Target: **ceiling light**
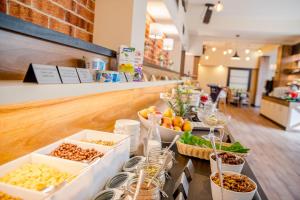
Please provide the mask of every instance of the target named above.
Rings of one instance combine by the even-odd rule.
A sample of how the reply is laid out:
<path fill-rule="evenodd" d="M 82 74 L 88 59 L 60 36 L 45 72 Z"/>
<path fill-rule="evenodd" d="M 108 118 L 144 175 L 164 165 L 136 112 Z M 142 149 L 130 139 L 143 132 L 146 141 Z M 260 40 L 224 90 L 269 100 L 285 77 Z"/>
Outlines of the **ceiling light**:
<path fill-rule="evenodd" d="M 205 60 L 208 60 L 209 58 L 209 56 L 207 54 L 205 57 Z"/>
<path fill-rule="evenodd" d="M 248 54 L 250 53 L 250 50 L 249 49 L 245 49 L 245 53 Z"/>
<path fill-rule="evenodd" d="M 224 7 L 222 3 L 219 1 L 218 2 L 215 6 L 216 11 L 218 12 L 222 11 Z"/>
<path fill-rule="evenodd" d="M 153 39 L 162 39 L 163 35 L 162 28 L 161 29 L 161 24 L 155 23 L 151 23 L 150 26 L 150 30 L 149 37 Z"/>
<path fill-rule="evenodd" d="M 234 51 L 232 49 L 228 49 L 228 54 L 230 54 Z"/>
<path fill-rule="evenodd" d="M 244 59 L 247 61 L 251 60 L 250 59 L 250 57 L 248 56 Z"/>
<path fill-rule="evenodd" d="M 226 55 L 227 55 L 227 51 L 224 51 L 223 54 Z"/>
<path fill-rule="evenodd" d="M 174 40 L 171 38 L 167 38 L 163 39 L 163 50 L 170 51 L 172 51 L 174 46 Z"/>
<path fill-rule="evenodd" d="M 231 58 L 233 60 L 240 60 L 240 58 L 237 51 L 235 53 Z"/>
<path fill-rule="evenodd" d="M 261 49 L 260 49 L 256 52 L 260 55 L 262 55 L 262 53 L 263 53 Z"/>
<path fill-rule="evenodd" d="M 212 50 L 214 52 L 218 49 L 215 47 L 213 47 Z"/>
<path fill-rule="evenodd" d="M 219 68 L 223 68 L 224 66 L 223 65 L 219 65 Z"/>

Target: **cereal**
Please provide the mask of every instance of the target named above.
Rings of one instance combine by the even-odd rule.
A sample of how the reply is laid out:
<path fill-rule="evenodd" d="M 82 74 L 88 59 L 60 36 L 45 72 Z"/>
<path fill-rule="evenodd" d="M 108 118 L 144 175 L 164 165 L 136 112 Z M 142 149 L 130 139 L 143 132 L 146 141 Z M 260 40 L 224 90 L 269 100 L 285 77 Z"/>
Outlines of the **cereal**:
<path fill-rule="evenodd" d="M 93 143 L 102 145 L 107 146 L 111 146 L 115 145 L 115 142 L 113 141 L 97 140 L 81 140 L 84 142 Z"/>
<path fill-rule="evenodd" d="M 48 166 L 44 164 L 25 164 L 19 168 L 8 173 L 2 177 L 0 178 L 0 182 L 2 182 L 22 187 L 29 189 L 40 191 L 49 186 L 53 185 L 57 185 L 64 181 L 64 180 L 71 179 L 72 175 L 65 172 L 62 172 L 54 168 Z"/>
<path fill-rule="evenodd" d="M 22 199 L 18 197 L 14 197 L 10 195 L 0 191 L 0 199 L 3 200 L 22 200 Z"/>
<path fill-rule="evenodd" d="M 242 164 L 244 162 L 242 158 L 238 157 L 233 154 L 227 153 L 228 152 L 224 152 L 222 153 L 218 153 L 218 157 L 221 158 L 222 158 L 222 162 L 223 164 L 238 165 Z M 216 160 L 216 156 L 214 155 L 212 155 L 212 159 L 215 160 Z"/>
<path fill-rule="evenodd" d="M 59 157 L 65 159 L 76 161 L 89 161 L 94 158 L 98 157 L 102 157 L 104 154 L 95 150 L 96 149 L 84 149 L 80 147 L 77 145 L 69 143 L 63 143 L 53 151 L 49 154 L 52 156 Z"/>
<path fill-rule="evenodd" d="M 223 185 L 225 189 L 237 192 L 250 192 L 254 190 L 255 189 L 255 185 L 247 176 L 239 174 L 225 175 L 223 173 Z M 219 175 L 217 172 L 216 175 L 212 177 L 212 181 L 219 186 L 220 186 Z"/>

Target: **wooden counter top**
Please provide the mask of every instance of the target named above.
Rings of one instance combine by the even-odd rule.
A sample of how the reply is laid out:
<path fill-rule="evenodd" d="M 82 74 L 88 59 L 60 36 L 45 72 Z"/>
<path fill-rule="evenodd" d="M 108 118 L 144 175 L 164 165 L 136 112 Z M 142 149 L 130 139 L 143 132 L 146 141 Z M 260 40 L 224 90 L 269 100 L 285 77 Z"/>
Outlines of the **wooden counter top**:
<path fill-rule="evenodd" d="M 31 102 L 61 98 L 72 97 L 102 93 L 108 92 L 119 91 L 141 88 L 163 86 L 174 84 L 182 83 L 184 81 L 174 80 L 168 81 L 142 82 L 109 83 L 101 83 L 97 82 L 93 83 L 71 84 L 49 84 L 45 85 L 32 83 L 24 83 L 21 81 L 0 81 L 0 92 L 1 96 L 0 101 L 0 106 L 11 104 Z"/>
<path fill-rule="evenodd" d="M 274 102 L 275 103 L 282 104 L 280 105 L 289 106 L 290 104 L 290 102 L 286 100 L 276 97 L 270 96 L 263 96 L 262 99 Z"/>

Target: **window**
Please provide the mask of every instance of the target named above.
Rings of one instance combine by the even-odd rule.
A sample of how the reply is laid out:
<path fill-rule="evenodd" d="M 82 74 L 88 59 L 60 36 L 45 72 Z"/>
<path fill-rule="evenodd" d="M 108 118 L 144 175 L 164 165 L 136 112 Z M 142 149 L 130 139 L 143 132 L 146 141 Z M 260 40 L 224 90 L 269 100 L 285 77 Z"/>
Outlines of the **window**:
<path fill-rule="evenodd" d="M 252 70 L 251 69 L 235 68 L 229 67 L 228 77 L 227 82 L 227 86 L 232 89 L 241 89 L 249 92 L 251 80 L 251 74 Z"/>

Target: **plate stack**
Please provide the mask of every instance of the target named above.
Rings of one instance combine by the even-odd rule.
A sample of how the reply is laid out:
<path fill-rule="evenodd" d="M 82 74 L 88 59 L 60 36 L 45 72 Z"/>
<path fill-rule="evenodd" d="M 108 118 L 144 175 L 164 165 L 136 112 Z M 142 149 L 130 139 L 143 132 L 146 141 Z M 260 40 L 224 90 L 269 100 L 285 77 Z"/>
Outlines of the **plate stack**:
<path fill-rule="evenodd" d="M 119 119 L 121 120 L 116 120 L 114 129 L 114 133 L 121 134 L 130 135 L 130 152 L 131 154 L 137 151 L 139 143 L 140 133 L 140 122 L 135 120 L 123 119 Z"/>

